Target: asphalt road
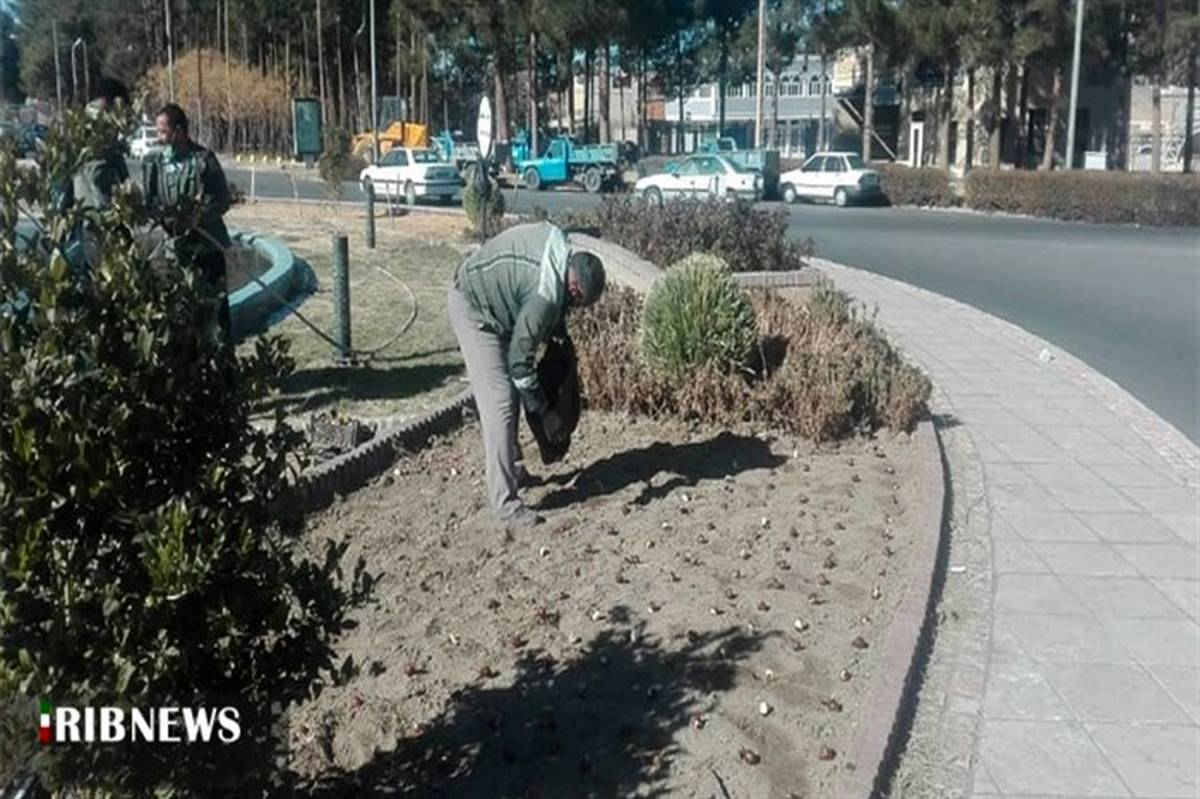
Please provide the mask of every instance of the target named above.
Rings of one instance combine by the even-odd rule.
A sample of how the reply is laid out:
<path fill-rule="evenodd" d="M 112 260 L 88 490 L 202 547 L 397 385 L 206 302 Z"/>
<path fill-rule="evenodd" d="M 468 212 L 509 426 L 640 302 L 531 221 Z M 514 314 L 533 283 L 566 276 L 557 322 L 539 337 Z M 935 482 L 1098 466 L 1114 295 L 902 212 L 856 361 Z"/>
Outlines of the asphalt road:
<path fill-rule="evenodd" d="M 1123 387 L 1192 440 L 1200 440 L 1200 231 L 1087 225 L 950 212 L 802 205 L 791 207 L 790 234 L 798 238 L 812 237 L 820 256 L 881 274 L 957 299 L 1027 329 L 1080 358 Z M 590 208 L 599 200 L 576 190 L 509 193 L 509 210 L 528 213 L 538 206 L 553 211 Z M 254 192 L 263 197 L 324 198 L 324 185 L 304 175 L 294 181 L 275 170 L 257 171 Z M 230 178 L 249 194 L 249 170 L 229 169 Z M 345 184 L 343 199 L 363 199 L 356 185 Z"/>

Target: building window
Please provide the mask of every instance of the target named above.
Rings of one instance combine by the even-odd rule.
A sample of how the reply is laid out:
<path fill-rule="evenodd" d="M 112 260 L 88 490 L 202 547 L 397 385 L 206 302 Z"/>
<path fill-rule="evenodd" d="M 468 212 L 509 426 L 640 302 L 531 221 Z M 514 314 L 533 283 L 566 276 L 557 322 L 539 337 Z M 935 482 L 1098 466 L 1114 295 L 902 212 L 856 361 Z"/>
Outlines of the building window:
<path fill-rule="evenodd" d="M 774 96 L 775 92 L 775 86 L 773 82 L 764 82 L 764 96 Z"/>
<path fill-rule="evenodd" d="M 706 99 L 712 97 L 712 86 L 706 84 L 698 88 L 697 97 Z"/>
<path fill-rule="evenodd" d="M 818 96 L 821 92 L 821 83 L 820 78 L 814 76 L 809 83 L 809 96 Z"/>
<path fill-rule="evenodd" d="M 831 79 L 827 74 L 823 79 L 823 94 L 831 94 Z"/>
<path fill-rule="evenodd" d="M 802 96 L 803 79 L 794 77 L 784 80 L 784 92 L 785 96 L 794 97 Z"/>
<path fill-rule="evenodd" d="M 742 98 L 744 87 L 740 84 L 728 86 L 727 89 L 726 96 L 732 98 Z"/>
<path fill-rule="evenodd" d="M 747 87 L 747 96 L 752 98 L 757 96 L 757 89 L 756 84 L 750 83 Z"/>

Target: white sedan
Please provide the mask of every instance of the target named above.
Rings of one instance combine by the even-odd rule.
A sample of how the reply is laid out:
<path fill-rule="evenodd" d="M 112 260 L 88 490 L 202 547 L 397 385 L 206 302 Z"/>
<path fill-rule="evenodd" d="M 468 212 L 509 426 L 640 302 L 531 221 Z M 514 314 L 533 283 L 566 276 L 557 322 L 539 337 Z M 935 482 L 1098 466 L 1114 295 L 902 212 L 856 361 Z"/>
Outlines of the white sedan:
<path fill-rule="evenodd" d="M 427 149 L 398 147 L 390 150 L 381 156 L 378 163 L 367 167 L 360 174 L 360 182 L 364 191 L 371 189 L 382 192 L 388 200 L 403 198 L 407 205 L 415 205 L 418 199 L 424 197 L 435 197 L 447 204 L 461 188 L 462 182 L 454 165 L 443 161 L 435 150 Z"/>
<path fill-rule="evenodd" d="M 712 155 L 694 155 L 668 167 L 665 172 L 640 178 L 635 184 L 634 194 L 649 205 L 660 206 L 668 199 L 691 198 L 701 199 L 705 198 L 740 199 L 756 201 L 762 197 L 762 175 L 741 167 L 720 156 Z"/>
<path fill-rule="evenodd" d="M 163 149 L 159 143 L 156 128 L 150 125 L 142 125 L 128 138 L 129 151 L 132 158 L 143 159 Z"/>
<path fill-rule="evenodd" d="M 880 194 L 879 172 L 866 167 L 860 155 L 852 152 L 820 152 L 809 158 L 800 168 L 783 173 L 780 177 L 780 192 L 785 203 L 793 203 L 800 199 L 811 199 L 832 200 L 839 206 L 845 206 L 855 200 L 869 200 L 877 198 Z"/>

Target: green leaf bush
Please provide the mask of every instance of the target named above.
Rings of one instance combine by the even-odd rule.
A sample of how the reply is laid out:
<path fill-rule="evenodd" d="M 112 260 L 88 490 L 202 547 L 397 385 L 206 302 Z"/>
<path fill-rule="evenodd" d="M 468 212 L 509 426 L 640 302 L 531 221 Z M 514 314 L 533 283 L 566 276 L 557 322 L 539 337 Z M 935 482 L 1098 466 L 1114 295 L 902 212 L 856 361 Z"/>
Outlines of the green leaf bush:
<path fill-rule="evenodd" d="M 0 546 L 0 736 L 0 785 L 18 768 L 35 770 L 53 791 L 90 790 L 96 795 L 261 795 L 274 789 L 276 757 L 282 749 L 280 713 L 354 665 L 336 662 L 332 644 L 352 609 L 367 601 L 372 583 L 361 562 L 343 574 L 344 545 L 328 543 L 323 552 L 303 552 L 298 543 L 304 520 L 290 511 L 289 478 L 304 464 L 304 440 L 281 417 L 250 423 L 259 402 L 293 367 L 282 338 L 260 338 L 242 355 L 214 336 L 216 306 L 191 264 L 151 256 L 146 243 L 154 228 L 133 186 L 120 187 L 111 207 L 96 212 L 55 205 L 53 192 L 122 130 L 116 119 L 78 114 L 51 133 L 39 170 L 20 169 L 11 152 L 0 153 Z M 35 749 L 38 698 L 76 707 L 236 706 L 244 733 L 239 743 L 179 746 L 57 744 Z M 82 225 L 99 257 L 90 270 L 69 263 L 63 251 Z"/>
<path fill-rule="evenodd" d="M 694 254 L 675 263 L 650 291 L 643 309 L 639 336 L 641 357 L 655 369 L 675 380 L 683 379 L 696 368 L 707 365 L 723 371 L 745 370 L 757 342 L 757 332 L 753 308 L 724 261 L 714 255 Z"/>

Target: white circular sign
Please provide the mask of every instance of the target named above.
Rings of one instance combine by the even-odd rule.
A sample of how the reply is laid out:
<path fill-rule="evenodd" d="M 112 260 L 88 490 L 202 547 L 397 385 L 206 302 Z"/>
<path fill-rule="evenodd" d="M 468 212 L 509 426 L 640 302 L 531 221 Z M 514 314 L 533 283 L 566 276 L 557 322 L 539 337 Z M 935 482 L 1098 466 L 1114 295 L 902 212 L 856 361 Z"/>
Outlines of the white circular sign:
<path fill-rule="evenodd" d="M 490 100 L 486 96 L 481 99 L 479 109 L 477 121 L 477 141 L 481 156 L 487 159 L 491 154 L 493 138 L 492 129 L 492 113 Z"/>

